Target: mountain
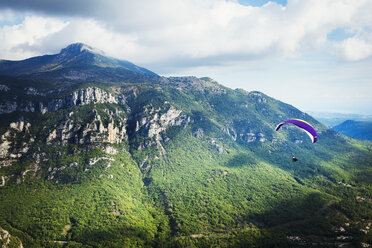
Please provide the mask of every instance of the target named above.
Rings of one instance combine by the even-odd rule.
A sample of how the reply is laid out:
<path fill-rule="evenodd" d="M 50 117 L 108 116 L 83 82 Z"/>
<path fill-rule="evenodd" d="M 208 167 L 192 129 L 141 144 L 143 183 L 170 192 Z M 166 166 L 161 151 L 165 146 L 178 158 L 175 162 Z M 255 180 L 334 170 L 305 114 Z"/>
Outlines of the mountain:
<path fill-rule="evenodd" d="M 162 77 L 130 63 L 109 58 L 82 44 L 75 44 L 63 49 L 60 54 L 37 57 L 15 62 L 0 63 L 0 242 L 1 246 L 28 247 L 254 247 L 333 247 L 339 245 L 355 247 L 371 243 L 372 201 L 372 160 L 371 143 L 342 136 L 296 108 L 257 91 L 232 90 L 209 78 L 185 77 Z M 278 123 L 288 118 L 300 118 L 314 126 L 318 132 L 318 141 L 313 144 L 305 132 L 291 125 L 284 126 L 276 133 L 275 128 Z M 60 58 L 63 53 L 68 53 L 68 59 Z M 299 159 L 292 163 L 292 153 Z"/>
<path fill-rule="evenodd" d="M 366 121 L 360 121 L 348 120 L 332 128 L 334 130 L 342 134 L 355 138 L 365 140 L 372 140 L 372 122 Z"/>
<path fill-rule="evenodd" d="M 27 78 L 34 78 L 39 76 L 43 79 L 47 78 L 55 80 L 105 80 L 120 81 L 122 80 L 139 82 L 160 77 L 155 73 L 126 61 L 104 56 L 100 51 L 82 43 L 75 43 L 63 48 L 59 54 L 41 56 L 19 61 L 0 60 L 0 75 L 6 75 L 13 76 L 26 75 Z"/>
<path fill-rule="evenodd" d="M 340 124 L 345 121 L 349 120 L 362 121 L 372 121 L 372 115 L 368 114 L 362 114 L 342 113 L 332 113 L 322 112 L 308 111 L 307 113 L 317 119 L 317 120 L 331 128 Z"/>

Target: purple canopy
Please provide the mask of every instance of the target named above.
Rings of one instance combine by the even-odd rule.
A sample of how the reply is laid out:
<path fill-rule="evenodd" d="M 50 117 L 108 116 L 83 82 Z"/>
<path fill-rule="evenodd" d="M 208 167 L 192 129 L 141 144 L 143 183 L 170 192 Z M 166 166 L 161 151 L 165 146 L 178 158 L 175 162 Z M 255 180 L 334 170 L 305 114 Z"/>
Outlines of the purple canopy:
<path fill-rule="evenodd" d="M 308 123 L 306 121 L 299 119 L 290 119 L 280 123 L 276 128 L 275 130 L 278 131 L 281 127 L 283 125 L 287 123 L 291 123 L 297 126 L 302 129 L 308 134 L 314 144 L 317 140 L 318 139 L 316 130 Z"/>

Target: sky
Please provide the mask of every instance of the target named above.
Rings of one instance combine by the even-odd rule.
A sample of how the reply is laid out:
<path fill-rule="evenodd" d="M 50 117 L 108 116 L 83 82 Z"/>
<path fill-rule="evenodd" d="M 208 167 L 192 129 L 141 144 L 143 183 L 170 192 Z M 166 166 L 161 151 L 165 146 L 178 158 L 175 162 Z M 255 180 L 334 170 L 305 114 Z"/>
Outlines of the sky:
<path fill-rule="evenodd" d="M 57 53 L 69 44 L 76 42 L 81 42 L 104 51 L 106 55 L 130 61 L 164 76 L 207 76 L 230 88 L 241 88 L 248 91 L 257 90 L 277 99 L 293 105 L 303 111 L 309 111 L 372 114 L 372 0 L 366 0 L 159 0 L 155 1 L 147 0 L 66 0 L 62 1 L 52 0 L 0 0 L 0 59 L 17 60 L 40 55 Z"/>

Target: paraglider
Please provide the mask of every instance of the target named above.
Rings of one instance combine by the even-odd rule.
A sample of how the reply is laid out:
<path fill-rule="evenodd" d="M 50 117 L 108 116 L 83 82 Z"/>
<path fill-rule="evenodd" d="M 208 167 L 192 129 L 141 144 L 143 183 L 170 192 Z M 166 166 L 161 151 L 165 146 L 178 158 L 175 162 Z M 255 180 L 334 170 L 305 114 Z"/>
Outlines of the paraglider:
<path fill-rule="evenodd" d="M 312 143 L 314 143 L 316 142 L 318 138 L 316 130 L 307 122 L 303 120 L 299 119 L 289 119 L 278 124 L 275 130 L 277 131 L 285 124 L 290 123 L 300 128 L 308 134 L 312 141 Z M 292 161 L 294 162 L 298 161 L 298 160 L 292 153 Z"/>
<path fill-rule="evenodd" d="M 295 125 L 300 128 L 308 134 L 312 141 L 312 143 L 314 143 L 316 142 L 318 138 L 316 130 L 307 122 L 303 120 L 299 119 L 289 119 L 278 124 L 275 130 L 277 131 L 285 124 L 290 123 Z"/>

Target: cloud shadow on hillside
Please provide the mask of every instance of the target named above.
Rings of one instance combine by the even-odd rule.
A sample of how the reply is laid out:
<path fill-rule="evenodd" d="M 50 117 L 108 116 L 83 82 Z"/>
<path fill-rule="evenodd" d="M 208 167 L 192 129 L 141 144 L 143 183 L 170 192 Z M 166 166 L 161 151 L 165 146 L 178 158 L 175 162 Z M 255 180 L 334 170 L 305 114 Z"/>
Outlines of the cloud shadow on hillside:
<path fill-rule="evenodd" d="M 255 158 L 248 154 L 239 154 L 235 155 L 227 161 L 224 165 L 224 166 L 229 167 L 241 167 L 256 164 L 257 162 Z"/>

